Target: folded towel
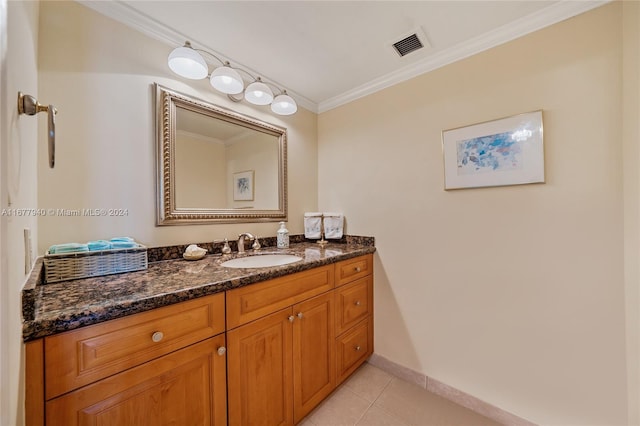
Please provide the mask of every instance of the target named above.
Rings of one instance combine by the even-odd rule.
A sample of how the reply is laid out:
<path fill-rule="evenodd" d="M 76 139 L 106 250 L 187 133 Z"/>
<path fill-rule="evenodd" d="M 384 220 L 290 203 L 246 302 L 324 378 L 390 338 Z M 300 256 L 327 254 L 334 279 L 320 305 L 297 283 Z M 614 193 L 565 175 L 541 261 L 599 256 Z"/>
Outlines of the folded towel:
<path fill-rule="evenodd" d="M 49 254 L 63 254 L 81 252 L 85 252 L 89 251 L 88 244 L 72 243 L 62 244 L 54 245 L 49 248 Z"/>
<path fill-rule="evenodd" d="M 137 245 L 134 241 L 111 241 L 111 248 L 114 249 L 134 248 L 138 246 Z"/>
<path fill-rule="evenodd" d="M 110 242 L 112 250 L 113 249 L 118 249 L 133 248 L 137 247 L 137 245 L 134 239 L 130 237 L 113 237 L 115 238 L 111 238 Z"/>
<path fill-rule="evenodd" d="M 317 239 L 321 238 L 321 229 L 322 213 L 318 212 L 309 212 L 304 214 L 304 223 L 305 237 L 309 239 Z"/>
<path fill-rule="evenodd" d="M 324 237 L 327 239 L 338 239 L 342 238 L 343 234 L 344 216 L 340 213 L 324 213 Z"/>
<path fill-rule="evenodd" d="M 94 251 L 107 250 L 111 248 L 111 244 L 109 241 L 103 240 L 98 240 L 96 241 L 91 241 L 87 243 L 87 244 L 89 251 Z"/>
<path fill-rule="evenodd" d="M 111 242 L 135 242 L 133 238 L 129 237 L 115 237 L 110 239 Z"/>

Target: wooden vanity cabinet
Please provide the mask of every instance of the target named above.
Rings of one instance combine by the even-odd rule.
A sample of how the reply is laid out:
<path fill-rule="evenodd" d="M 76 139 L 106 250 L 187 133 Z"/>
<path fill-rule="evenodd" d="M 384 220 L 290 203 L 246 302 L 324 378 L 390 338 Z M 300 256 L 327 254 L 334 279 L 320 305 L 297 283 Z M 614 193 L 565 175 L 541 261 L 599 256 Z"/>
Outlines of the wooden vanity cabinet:
<path fill-rule="evenodd" d="M 359 367 L 373 352 L 373 255 L 367 255 L 336 263 L 336 285 L 335 293 L 336 307 L 336 370 L 337 384 L 341 383 Z"/>
<path fill-rule="evenodd" d="M 44 417 L 47 425 L 113 425 L 226 424 L 226 380 L 225 315 L 224 294 L 220 293 L 54 335 L 28 343 L 27 360 L 29 371 L 27 387 L 37 388 L 38 396 L 27 396 L 27 424 L 42 424 L 42 416 L 28 413 L 32 406 L 44 407 Z M 44 386 L 37 387 L 37 381 L 41 381 Z"/>
<path fill-rule="evenodd" d="M 311 270 L 233 290 L 227 291 L 228 397 L 228 417 L 230 425 L 291 425 L 299 422 L 335 389 L 337 385 L 355 371 L 373 352 L 373 272 L 372 255 L 366 255 Z"/>
<path fill-rule="evenodd" d="M 227 317 L 228 327 L 238 326 L 227 331 L 229 356 L 228 361 L 228 404 L 230 425 L 289 425 L 298 422 L 307 414 L 335 388 L 335 360 L 334 349 L 335 341 L 333 281 L 333 266 L 326 266 L 227 292 Z M 255 311 L 268 314 L 253 320 Z"/>
<path fill-rule="evenodd" d="M 87 425 L 198 425 L 226 425 L 226 392 L 224 356 L 218 355 L 218 349 L 225 346 L 224 335 L 220 335 L 195 344 L 81 388 L 46 402 L 46 424 L 66 426 Z"/>
<path fill-rule="evenodd" d="M 33 425 L 170 425 L 291 425 L 299 422 L 364 362 L 373 351 L 373 270 L 372 255 L 366 255 L 328 265 L 176 304 L 31 341 L 26 344 L 26 425 Z"/>

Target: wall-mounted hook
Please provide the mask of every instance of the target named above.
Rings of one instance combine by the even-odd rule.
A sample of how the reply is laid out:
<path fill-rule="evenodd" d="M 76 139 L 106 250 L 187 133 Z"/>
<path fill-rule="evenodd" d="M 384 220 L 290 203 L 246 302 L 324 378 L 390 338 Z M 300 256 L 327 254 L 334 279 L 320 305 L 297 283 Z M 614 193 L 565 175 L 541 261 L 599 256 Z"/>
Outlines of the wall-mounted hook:
<path fill-rule="evenodd" d="M 40 112 L 48 112 L 48 138 L 49 164 L 50 168 L 53 168 L 55 164 L 55 114 L 57 113 L 57 109 L 52 105 L 45 106 L 40 104 L 33 96 L 23 94 L 22 92 L 18 92 L 18 110 L 19 114 L 35 115 Z"/>

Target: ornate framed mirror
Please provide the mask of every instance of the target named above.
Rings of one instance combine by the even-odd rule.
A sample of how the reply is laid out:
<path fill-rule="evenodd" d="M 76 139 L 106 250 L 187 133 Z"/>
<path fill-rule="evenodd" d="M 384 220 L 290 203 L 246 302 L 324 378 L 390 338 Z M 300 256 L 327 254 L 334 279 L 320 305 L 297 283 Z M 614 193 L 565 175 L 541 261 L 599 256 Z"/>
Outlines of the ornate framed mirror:
<path fill-rule="evenodd" d="M 287 221 L 287 134 L 286 129 L 227 109 L 155 84 L 156 101 L 157 153 L 157 225 L 168 225 L 218 223 Z"/>

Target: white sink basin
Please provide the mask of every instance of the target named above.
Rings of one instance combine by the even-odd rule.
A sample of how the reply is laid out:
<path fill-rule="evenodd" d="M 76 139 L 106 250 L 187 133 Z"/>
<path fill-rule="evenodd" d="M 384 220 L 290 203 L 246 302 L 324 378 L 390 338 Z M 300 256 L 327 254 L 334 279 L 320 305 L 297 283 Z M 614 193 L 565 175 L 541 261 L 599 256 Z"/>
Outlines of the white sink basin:
<path fill-rule="evenodd" d="M 284 254 L 266 254 L 264 255 L 258 255 L 236 258 L 221 263 L 221 266 L 232 268 L 256 268 L 278 266 L 285 265 L 303 260 L 299 256 Z"/>

